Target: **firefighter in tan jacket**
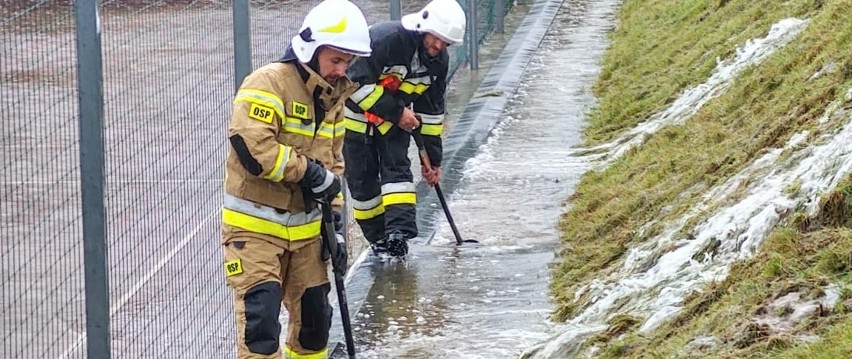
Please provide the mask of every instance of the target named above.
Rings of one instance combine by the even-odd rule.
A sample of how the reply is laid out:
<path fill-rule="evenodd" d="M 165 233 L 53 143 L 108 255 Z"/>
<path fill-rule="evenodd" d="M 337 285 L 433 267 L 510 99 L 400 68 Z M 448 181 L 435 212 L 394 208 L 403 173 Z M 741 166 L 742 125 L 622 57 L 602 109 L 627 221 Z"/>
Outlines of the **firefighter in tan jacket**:
<path fill-rule="evenodd" d="M 332 313 L 327 297 L 330 287 L 327 271 L 328 250 L 321 239 L 321 212 L 316 202 L 334 202 L 339 257 L 330 259 L 339 262 L 346 268 L 346 249 L 341 242 L 342 221 L 338 212 L 342 204 L 339 179 L 344 167 L 342 152 L 344 133 L 343 114 L 344 102 L 356 87 L 345 75 L 349 63 L 357 56 L 368 56 L 371 50 L 367 23 L 361 11 L 348 0 L 325 0 L 310 11 L 282 59 L 256 70 L 245 79 L 236 95 L 229 131 L 230 150 L 226 162 L 225 193 L 223 216 L 224 269 L 228 285 L 233 289 L 239 358 L 282 358 L 307 358 L 325 358 Z M 283 348 L 278 344 L 282 326 L 278 320 L 282 301 L 289 314 L 286 342 Z"/>

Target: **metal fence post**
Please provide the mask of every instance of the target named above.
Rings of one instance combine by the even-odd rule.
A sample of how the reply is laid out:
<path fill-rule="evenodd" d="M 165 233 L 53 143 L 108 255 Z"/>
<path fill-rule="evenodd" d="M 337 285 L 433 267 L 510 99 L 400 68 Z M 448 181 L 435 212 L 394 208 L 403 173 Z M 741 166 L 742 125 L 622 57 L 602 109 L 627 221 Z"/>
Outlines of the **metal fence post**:
<path fill-rule="evenodd" d="M 504 34 L 504 28 L 505 6 L 505 0 L 496 0 L 495 8 L 494 12 L 495 20 L 495 32 L 500 34 Z"/>
<path fill-rule="evenodd" d="M 393 20 L 400 20 L 401 18 L 401 0 L 390 0 L 390 19 Z"/>
<path fill-rule="evenodd" d="M 469 30 L 469 38 L 470 44 L 468 48 L 470 52 L 469 56 L 470 70 L 477 70 L 479 66 L 478 55 L 479 44 L 478 43 L 478 33 L 477 29 L 478 25 L 478 20 L 476 8 L 476 0 L 468 0 L 468 17 L 467 21 Z"/>
<path fill-rule="evenodd" d="M 83 236 L 87 358 L 111 358 L 110 343 L 109 315 L 110 309 L 107 261 L 106 230 L 104 199 L 104 117 L 102 52 L 98 11 L 98 0 L 77 0 L 75 4 L 77 66 L 78 84 L 79 147 L 81 182 L 81 197 Z"/>
<path fill-rule="evenodd" d="M 235 72 L 235 90 L 240 87 L 244 78 L 250 74 L 252 69 L 251 57 L 250 20 L 250 8 L 248 0 L 233 0 L 233 7 L 234 56 Z"/>

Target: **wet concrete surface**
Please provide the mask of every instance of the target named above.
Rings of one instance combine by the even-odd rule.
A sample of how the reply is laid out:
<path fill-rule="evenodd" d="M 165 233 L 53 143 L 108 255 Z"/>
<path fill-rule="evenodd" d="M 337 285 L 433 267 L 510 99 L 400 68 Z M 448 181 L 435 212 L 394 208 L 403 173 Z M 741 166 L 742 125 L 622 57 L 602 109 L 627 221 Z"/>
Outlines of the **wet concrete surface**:
<path fill-rule="evenodd" d="M 529 344 L 542 339 L 547 327 L 543 320 L 549 313 L 546 266 L 540 265 L 553 259 L 548 246 L 505 246 L 483 245 L 457 248 L 438 246 L 415 246 L 407 262 L 372 263 L 369 270 L 376 280 L 368 294 L 368 299 L 354 318 L 356 341 L 359 357 L 370 358 L 428 358 L 449 357 L 472 358 L 505 358 Z"/>
<path fill-rule="evenodd" d="M 457 247 L 451 230 L 428 187 L 418 187 L 420 226 L 422 238 L 417 239 L 406 262 L 378 262 L 368 259 L 352 274 L 350 292 L 366 291 L 363 301 L 355 294 L 350 301 L 357 311 L 354 315 L 356 349 L 362 358 L 515 358 L 526 348 L 552 335 L 555 329 L 547 319 L 552 309 L 548 287 L 550 265 L 559 246 L 558 216 L 566 209 L 561 205 L 590 164 L 570 156 L 573 146 L 579 145 L 585 112 L 595 102 L 589 89 L 598 73 L 598 59 L 605 46 L 605 34 L 611 27 L 602 21 L 612 16 L 613 6 L 586 0 L 556 2 L 558 12 L 540 45 L 535 50 L 514 91 L 495 95 L 506 97 L 498 113 L 473 119 L 471 124 L 457 123 L 453 126 L 486 127 L 487 137 L 480 131 L 458 140 L 456 172 L 447 174 L 449 207 L 463 237 L 479 240 L 480 244 Z M 493 111 L 490 103 L 478 104 L 474 101 L 467 108 L 477 107 L 478 112 L 467 117 L 479 117 L 483 109 Z M 484 82 L 477 94 L 499 85 L 503 79 L 493 78 Z M 512 75 L 512 69 L 504 69 L 503 75 Z"/>

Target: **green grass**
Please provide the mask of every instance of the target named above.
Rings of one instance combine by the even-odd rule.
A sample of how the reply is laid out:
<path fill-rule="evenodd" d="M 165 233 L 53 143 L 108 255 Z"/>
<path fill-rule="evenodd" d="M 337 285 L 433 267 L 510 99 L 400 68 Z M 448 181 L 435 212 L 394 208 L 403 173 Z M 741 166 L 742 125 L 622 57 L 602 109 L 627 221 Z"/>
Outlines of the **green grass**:
<path fill-rule="evenodd" d="M 603 358 L 687 357 L 684 347 L 691 340 L 698 337 L 713 337 L 720 344 L 713 348 L 688 351 L 696 357 L 752 358 L 757 357 L 812 357 L 839 358 L 830 354 L 836 351 L 852 352 L 852 337 L 843 329 L 852 325 L 852 318 L 849 314 L 852 304 L 848 291 L 841 293 L 841 300 L 831 311 L 817 312 L 800 323 L 791 331 L 783 334 L 772 333 L 751 322 L 751 316 L 769 312 L 766 306 L 775 299 L 792 292 L 799 292 L 804 300 L 819 298 L 824 294 L 822 288 L 832 283 L 841 286 L 849 285 L 852 260 L 852 230 L 845 228 L 824 228 L 806 234 L 788 228 L 777 229 L 768 239 L 759 254 L 750 260 L 736 264 L 730 276 L 724 282 L 711 284 L 700 293 L 688 299 L 682 312 L 656 331 L 644 334 L 634 332 L 603 344 Z M 807 344 L 795 338 L 805 334 L 818 336 L 823 339 L 813 344 Z M 773 314 L 784 315 L 792 311 L 781 311 Z M 830 347 L 832 351 L 816 355 Z"/>
<path fill-rule="evenodd" d="M 588 145 L 609 141 L 670 104 L 682 91 L 705 81 L 715 68 L 717 59 L 727 59 L 749 39 L 764 37 L 772 24 L 790 16 L 811 21 L 798 37 L 757 66 L 744 70 L 724 94 L 709 102 L 683 125 L 665 127 L 602 171 L 586 173 L 569 200 L 571 208 L 560 220 L 565 245 L 551 287 L 557 301 L 556 321 L 576 315 L 580 303 L 573 300 L 576 291 L 592 279 L 606 273 L 609 266 L 619 263 L 628 248 L 659 233 L 664 223 L 682 217 L 711 188 L 730 178 L 770 148 L 783 146 L 793 133 L 805 130 L 816 132 L 833 130 L 845 123 L 818 124 L 817 120 L 833 101 L 842 100 L 852 81 L 852 0 L 827 0 L 752 1 L 740 0 L 626 0 L 620 10 L 618 27 L 611 33 L 611 46 L 604 55 L 601 74 L 594 88 L 600 101 L 590 113 L 585 136 Z M 684 344 L 698 335 L 716 335 L 727 340 L 713 356 L 734 357 L 789 355 L 800 357 L 810 355 L 799 342 L 787 337 L 764 338 L 741 321 L 743 312 L 760 307 L 774 293 L 800 287 L 816 290 L 810 281 L 849 283 L 837 268 L 849 271 L 848 262 L 852 216 L 849 185 L 825 197 L 823 211 L 812 219 L 801 213 L 790 215 L 789 226 L 774 232 L 751 261 L 736 264 L 729 278 L 706 288 L 701 295 L 691 298 L 683 315 L 653 333 L 640 334 L 622 322 L 618 335 L 600 336 L 595 341 L 604 346 L 600 356 L 663 357 L 677 356 Z M 819 319 L 803 330 L 821 334 L 822 341 L 806 346 L 816 352 L 825 340 L 833 343 L 822 348 L 849 347 L 848 335 L 840 329 L 850 325 L 844 311 L 835 318 Z M 801 190 L 802 182 L 789 183 L 784 193 L 792 194 Z M 694 224 L 710 215 L 709 211 L 689 220 Z M 817 242 L 832 251 L 807 246 Z M 812 77 L 826 68 L 822 76 Z"/>

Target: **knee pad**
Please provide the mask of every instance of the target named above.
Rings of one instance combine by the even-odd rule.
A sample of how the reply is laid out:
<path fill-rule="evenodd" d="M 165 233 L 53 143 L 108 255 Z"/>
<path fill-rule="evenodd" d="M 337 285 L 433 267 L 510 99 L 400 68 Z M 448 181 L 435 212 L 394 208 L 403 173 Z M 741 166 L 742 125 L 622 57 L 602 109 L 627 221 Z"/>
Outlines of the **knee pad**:
<path fill-rule="evenodd" d="M 330 282 L 319 286 L 307 288 L 301 298 L 301 326 L 298 338 L 301 345 L 306 349 L 314 351 L 319 351 L 326 348 L 328 340 L 332 314 L 332 307 L 329 305 L 327 296 L 330 290 Z"/>
<path fill-rule="evenodd" d="M 278 320 L 282 298 L 281 285 L 276 282 L 264 282 L 253 287 L 247 291 L 244 297 L 245 313 L 246 320 L 244 337 L 245 343 L 249 350 L 254 353 L 269 355 L 275 353 L 279 348 L 279 338 L 281 330 L 281 325 Z"/>

